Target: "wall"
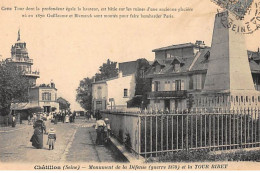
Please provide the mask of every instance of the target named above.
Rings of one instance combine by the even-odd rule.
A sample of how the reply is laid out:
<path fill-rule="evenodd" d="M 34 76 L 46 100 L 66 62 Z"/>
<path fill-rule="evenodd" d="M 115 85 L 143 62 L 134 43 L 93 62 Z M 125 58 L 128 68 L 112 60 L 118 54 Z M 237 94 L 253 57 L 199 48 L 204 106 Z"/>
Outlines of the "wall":
<path fill-rule="evenodd" d="M 170 54 L 171 56 L 186 57 L 193 57 L 194 55 L 194 48 L 192 47 L 185 47 L 187 48 L 172 49 L 160 51 L 156 51 L 155 54 L 155 59 L 165 59 L 167 58 L 167 54 Z"/>
<path fill-rule="evenodd" d="M 101 113 L 102 117 L 104 118 L 108 118 L 110 122 L 111 126 L 111 132 L 120 140 L 125 142 L 126 134 L 129 134 L 130 136 L 132 149 L 135 151 L 138 151 L 138 135 L 139 137 L 138 131 L 138 127 L 139 117 L 135 115 L 131 114 L 116 113 L 102 112 Z"/>
<path fill-rule="evenodd" d="M 110 98 L 114 98 L 114 102 L 113 107 L 114 105 L 116 106 L 112 108 L 119 107 L 126 107 L 127 105 L 127 101 L 134 97 L 135 91 L 135 78 L 134 74 L 132 75 L 120 77 L 119 78 L 108 81 L 107 82 L 107 91 L 108 95 L 107 100 L 108 103 Z M 128 91 L 128 96 L 126 97 L 124 97 L 124 89 L 127 89 Z"/>
<path fill-rule="evenodd" d="M 107 84 L 105 83 L 93 83 L 92 88 L 92 98 L 95 99 L 106 99 L 107 97 Z M 98 91 L 99 89 L 97 88 L 101 88 L 101 93 L 99 96 L 98 92 L 100 91 Z"/>

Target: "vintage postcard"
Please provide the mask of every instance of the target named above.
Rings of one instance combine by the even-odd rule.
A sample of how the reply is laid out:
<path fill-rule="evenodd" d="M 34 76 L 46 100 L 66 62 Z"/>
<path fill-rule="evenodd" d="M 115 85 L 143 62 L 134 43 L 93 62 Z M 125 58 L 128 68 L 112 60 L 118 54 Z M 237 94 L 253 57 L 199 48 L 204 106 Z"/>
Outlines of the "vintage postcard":
<path fill-rule="evenodd" d="M 137 0 L 12 0 L 1 0 L 0 5 L 0 125 L 0 170 L 69 171 L 149 171 L 153 170 L 168 171 L 192 171 L 260 170 L 260 163 L 260 0 Z"/>

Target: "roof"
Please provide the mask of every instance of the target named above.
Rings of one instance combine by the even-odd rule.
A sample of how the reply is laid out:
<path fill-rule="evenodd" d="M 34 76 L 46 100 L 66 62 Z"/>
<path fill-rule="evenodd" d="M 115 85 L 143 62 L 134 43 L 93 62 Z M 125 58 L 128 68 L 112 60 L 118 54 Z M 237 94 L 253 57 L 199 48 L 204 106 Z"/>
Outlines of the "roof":
<path fill-rule="evenodd" d="M 152 52 L 161 51 L 171 49 L 175 49 L 188 47 L 192 47 L 196 46 L 196 45 L 190 42 L 191 43 L 186 43 L 174 45 L 169 46 L 165 47 L 159 48 L 152 50 Z"/>
<path fill-rule="evenodd" d="M 210 56 L 210 49 L 211 48 L 207 47 L 205 49 L 201 49 L 197 54 L 192 57 L 184 57 L 186 58 L 178 57 L 174 57 L 173 59 L 159 60 L 155 60 L 150 69 L 146 71 L 146 76 L 148 77 L 152 77 L 160 75 L 171 75 L 183 73 L 192 73 L 204 71 L 205 72 L 208 68 L 208 64 Z M 250 66 L 251 72 L 256 73 L 260 73 L 260 53 L 251 51 L 248 51 L 249 64 Z M 177 71 L 174 70 L 174 61 L 175 59 L 182 63 L 179 70 Z M 161 70 L 158 72 L 155 71 L 157 63 L 161 65 Z"/>
<path fill-rule="evenodd" d="M 118 78 L 118 75 L 117 77 L 109 78 L 110 79 L 101 80 L 94 82 L 92 82 L 92 84 L 96 84 L 105 83 L 110 80 L 113 80 Z"/>
<path fill-rule="evenodd" d="M 119 63 L 119 72 L 122 71 L 122 74 L 123 76 L 133 74 L 136 72 L 137 68 L 137 61 L 131 61 L 127 62 Z"/>

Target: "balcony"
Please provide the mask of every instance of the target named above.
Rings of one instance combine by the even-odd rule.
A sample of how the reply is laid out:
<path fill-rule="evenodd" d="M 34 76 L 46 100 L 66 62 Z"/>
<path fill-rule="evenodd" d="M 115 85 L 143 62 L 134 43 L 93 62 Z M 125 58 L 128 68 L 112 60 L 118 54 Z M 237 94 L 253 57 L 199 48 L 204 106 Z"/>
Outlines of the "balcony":
<path fill-rule="evenodd" d="M 18 62 L 20 62 L 18 63 L 23 62 L 33 64 L 33 59 L 25 58 L 7 58 L 6 61 L 9 62 L 15 62 L 13 63 Z"/>
<path fill-rule="evenodd" d="M 36 71 L 25 71 L 24 74 L 26 76 L 30 76 L 39 78 L 40 76 L 40 72 Z"/>
<path fill-rule="evenodd" d="M 187 96 L 187 91 L 185 90 L 180 90 L 178 91 L 163 91 L 149 92 L 148 95 L 148 99 L 152 99 L 167 98 L 186 98 Z"/>

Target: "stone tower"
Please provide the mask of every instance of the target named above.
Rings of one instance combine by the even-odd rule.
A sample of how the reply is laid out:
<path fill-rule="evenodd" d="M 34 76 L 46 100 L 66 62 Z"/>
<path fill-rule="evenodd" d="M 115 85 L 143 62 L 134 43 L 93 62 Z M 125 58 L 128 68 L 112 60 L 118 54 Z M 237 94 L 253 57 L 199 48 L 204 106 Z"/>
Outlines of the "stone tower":
<path fill-rule="evenodd" d="M 21 40 L 20 32 L 20 28 L 18 31 L 18 34 L 17 41 L 11 48 L 11 58 L 7 58 L 6 61 L 8 63 L 12 63 L 16 65 L 18 69 L 19 70 L 23 71 L 24 76 L 27 78 L 31 86 L 34 86 L 36 83 L 36 79 L 40 77 L 38 71 L 33 71 L 32 69 L 33 61 L 34 60 L 29 58 L 28 53 L 26 46 L 26 43 Z"/>

